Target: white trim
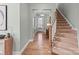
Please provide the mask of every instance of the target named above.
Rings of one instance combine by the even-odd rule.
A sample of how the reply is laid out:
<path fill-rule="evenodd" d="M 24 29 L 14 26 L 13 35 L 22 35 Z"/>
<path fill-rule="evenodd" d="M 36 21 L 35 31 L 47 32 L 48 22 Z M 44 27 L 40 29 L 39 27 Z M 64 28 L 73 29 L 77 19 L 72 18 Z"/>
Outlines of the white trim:
<path fill-rule="evenodd" d="M 22 53 L 29 43 L 33 41 L 33 39 L 32 39 L 28 41 L 21 50 L 20 55 Z"/>
<path fill-rule="evenodd" d="M 60 13 L 62 15 L 72 28 L 72 29 L 77 31 L 78 29 L 73 26 L 69 21 L 63 14 L 58 8 L 57 9 Z"/>
<path fill-rule="evenodd" d="M 77 31 L 77 35 L 78 47 L 79 49 L 79 33 Z"/>

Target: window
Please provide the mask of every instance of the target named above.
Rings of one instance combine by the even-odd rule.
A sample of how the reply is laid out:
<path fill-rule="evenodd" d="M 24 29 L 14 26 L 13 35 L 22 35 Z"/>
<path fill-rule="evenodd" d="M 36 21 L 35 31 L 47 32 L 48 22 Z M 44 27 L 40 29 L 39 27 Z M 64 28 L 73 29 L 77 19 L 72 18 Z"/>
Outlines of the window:
<path fill-rule="evenodd" d="M 43 28 L 43 19 L 42 18 L 38 18 L 38 28 Z"/>

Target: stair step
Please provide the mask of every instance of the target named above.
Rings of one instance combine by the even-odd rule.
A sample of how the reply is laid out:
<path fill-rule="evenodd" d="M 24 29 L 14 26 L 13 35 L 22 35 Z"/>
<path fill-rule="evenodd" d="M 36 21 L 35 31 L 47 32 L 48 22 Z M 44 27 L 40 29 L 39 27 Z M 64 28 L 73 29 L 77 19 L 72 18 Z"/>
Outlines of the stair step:
<path fill-rule="evenodd" d="M 57 19 L 57 21 L 66 21 L 64 18 L 62 19 Z"/>
<path fill-rule="evenodd" d="M 68 33 L 69 34 L 70 33 L 75 35 L 76 33 L 77 32 L 69 31 L 57 31 L 57 33 Z"/>
<path fill-rule="evenodd" d="M 60 28 L 65 26 L 56 26 L 57 29 L 61 29 L 61 30 L 68 29 L 69 30 L 70 29 L 71 31 L 72 27 L 68 28 Z M 57 28 L 57 27 L 58 27 L 59 28 Z"/>
<path fill-rule="evenodd" d="M 52 49 L 53 53 L 61 55 L 79 55 L 79 49 L 77 48 L 70 48 L 72 47 L 68 48 L 59 47 L 55 47 Z"/>
<path fill-rule="evenodd" d="M 57 26 L 58 29 L 62 29 L 64 28 L 67 29 L 65 28 L 70 29 L 72 28 L 68 26 Z"/>
<path fill-rule="evenodd" d="M 64 21 L 58 20 L 56 21 L 58 22 L 62 22 L 66 23 L 68 21 L 62 20 Z"/>
<path fill-rule="evenodd" d="M 64 29 L 66 28 L 62 29 L 61 28 L 56 30 L 64 30 L 67 31 L 65 30 L 70 31 L 76 31 L 73 29 Z M 62 25 L 62 27 L 63 27 L 63 26 Z"/>
<path fill-rule="evenodd" d="M 56 10 L 56 18 L 59 19 L 64 19 L 63 16 L 59 13 L 60 12 Z"/>
<path fill-rule="evenodd" d="M 75 40 L 74 42 L 74 39 L 64 39 L 59 37 L 59 38 L 54 39 L 59 42 L 70 44 L 75 45 L 73 46 L 78 47 L 78 45 Z"/>
<path fill-rule="evenodd" d="M 70 36 L 75 37 L 78 35 L 70 34 L 56 34 L 56 36 L 67 36 L 67 37 L 69 36 L 72 37 Z"/>
<path fill-rule="evenodd" d="M 56 19 L 65 19 L 62 17 L 60 17 L 62 16 L 57 14 Z"/>
<path fill-rule="evenodd" d="M 57 24 L 69 24 L 67 23 L 61 22 L 57 22 Z"/>
<path fill-rule="evenodd" d="M 67 29 L 71 29 L 71 27 L 67 26 L 57 26 L 57 29 L 63 29 L 63 28 Z"/>
<path fill-rule="evenodd" d="M 74 45 L 69 43 L 70 44 L 63 42 L 55 42 L 55 46 L 63 46 L 61 45 L 65 46 L 65 48 L 73 47 L 74 48 L 78 48 L 74 46 L 76 45 Z"/>
<path fill-rule="evenodd" d="M 69 30 L 67 29 L 68 30 L 65 29 L 63 30 L 55 30 L 58 32 L 70 32 L 75 33 L 77 32 L 73 30 Z"/>
<path fill-rule="evenodd" d="M 57 13 L 57 14 L 56 18 L 59 19 L 64 19 L 61 15 Z"/>
<path fill-rule="evenodd" d="M 78 44 L 77 40 L 76 40 L 73 38 L 74 39 L 62 37 L 56 37 L 56 39 L 55 40 L 59 42 L 62 42 L 67 44 L 70 43 L 68 44 L 72 44 L 76 45 L 77 48 Z"/>
<path fill-rule="evenodd" d="M 68 22 L 56 22 L 59 24 L 64 24 L 62 23 L 67 24 L 68 24 Z"/>
<path fill-rule="evenodd" d="M 63 23 L 61 24 L 65 23 L 69 23 L 67 22 L 60 21 L 58 22 L 57 20 L 57 23 Z"/>
<path fill-rule="evenodd" d="M 68 35 L 77 36 L 77 33 L 74 34 L 70 33 L 56 33 L 56 35 Z"/>
<path fill-rule="evenodd" d="M 57 33 L 67 33 L 76 34 L 76 32 L 70 31 L 57 31 Z"/>
<path fill-rule="evenodd" d="M 66 24 L 64 23 L 65 24 L 57 23 L 57 26 L 69 26 L 69 24 L 67 22 Z"/>
<path fill-rule="evenodd" d="M 59 42 L 63 40 L 64 43 L 64 41 L 68 42 L 68 41 L 74 44 L 78 45 L 77 41 L 78 42 L 76 39 L 77 38 L 72 38 L 68 37 L 70 38 L 66 37 L 56 36 L 56 41 L 60 41 Z"/>
<path fill-rule="evenodd" d="M 65 42 L 66 43 L 67 42 L 78 45 L 77 41 L 78 43 L 78 41 L 74 39 L 76 38 L 69 38 L 65 37 L 67 38 L 63 37 L 56 37 L 55 40 L 59 42 Z"/>
<path fill-rule="evenodd" d="M 74 47 L 66 47 L 62 45 L 58 45 L 53 47 L 58 47 L 66 49 L 75 51 L 79 51 L 79 48 L 77 47 L 72 48 Z"/>
<path fill-rule="evenodd" d="M 58 29 L 56 30 L 67 31 L 74 31 L 77 32 L 73 29 Z"/>
<path fill-rule="evenodd" d="M 56 26 L 59 27 L 71 27 L 69 26 Z"/>
<path fill-rule="evenodd" d="M 57 19 L 57 21 L 67 21 L 64 19 Z"/>
<path fill-rule="evenodd" d="M 56 48 L 56 47 L 51 50 L 54 52 L 51 52 L 59 55 L 72 55 L 74 54 L 70 51 L 67 51 L 67 50 L 60 48 Z"/>
<path fill-rule="evenodd" d="M 73 37 L 69 35 L 70 36 L 66 35 L 56 35 L 56 37 L 61 37 L 73 39 L 77 39 L 76 36 Z"/>

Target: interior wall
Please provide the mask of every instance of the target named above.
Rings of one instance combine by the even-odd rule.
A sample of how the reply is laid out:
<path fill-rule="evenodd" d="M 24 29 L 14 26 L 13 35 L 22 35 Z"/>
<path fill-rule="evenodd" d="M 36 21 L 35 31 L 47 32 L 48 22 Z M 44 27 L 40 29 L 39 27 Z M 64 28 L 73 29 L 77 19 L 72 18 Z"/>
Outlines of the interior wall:
<path fill-rule="evenodd" d="M 73 26 L 74 28 L 77 28 L 77 32 L 78 34 L 77 34 L 78 43 L 79 43 L 79 3 L 63 3 L 64 4 L 60 3 L 60 4 L 58 4 L 58 9 L 64 14 Z M 79 45 L 79 44 L 78 45 Z"/>
<path fill-rule="evenodd" d="M 40 10 L 47 9 L 51 9 L 51 14 L 54 19 L 54 15 L 57 5 L 56 3 L 33 3 L 29 4 L 30 6 L 30 16 L 31 14 L 30 18 L 32 19 L 33 15 L 34 15 L 32 9 L 36 9 Z"/>
<path fill-rule="evenodd" d="M 4 3 L 0 4 L 1 5 L 7 5 L 7 30 L 5 31 L 0 31 L 0 34 L 5 34 L 9 32 L 13 37 L 14 38 L 14 42 L 13 45 L 14 43 L 13 47 L 14 52 L 15 51 L 19 51 L 20 49 L 20 18 L 19 5 L 20 4 L 16 3 L 18 4 L 14 3 L 9 4 L 11 3 L 2 4 Z M 1 46 L 0 48 L 1 50 Z"/>
<path fill-rule="evenodd" d="M 14 51 L 20 51 L 28 41 L 32 39 L 33 29 L 33 17 L 32 19 L 33 16 L 32 9 L 52 9 L 52 15 L 54 13 L 56 6 L 56 4 L 54 3 L 50 4 L 46 3 L 48 4 L 44 3 L 43 5 L 43 3 L 39 4 L 41 3 L 35 4 L 32 3 L 31 5 L 31 3 L 27 4 L 28 3 L 22 4 L 14 3 L 10 3 L 2 4 L 4 3 L 0 4 L 1 5 L 7 5 L 7 22 L 8 30 L 6 31 L 0 31 L 0 34 L 7 34 L 5 33 L 10 32 L 14 39 L 14 48 L 13 46 Z"/>
<path fill-rule="evenodd" d="M 21 28 L 21 36 L 20 34 L 21 38 L 20 36 L 21 40 L 21 43 L 20 41 L 21 44 L 20 43 L 21 46 L 20 50 L 21 49 L 22 49 L 27 42 L 33 38 L 33 28 L 34 30 L 33 25 L 33 14 L 32 9 L 52 9 L 52 16 L 53 14 L 54 13 L 56 8 L 56 4 L 54 3 L 51 4 L 50 2 L 50 4 L 46 3 L 48 4 L 44 3 L 39 4 L 41 3 L 27 3 L 29 4 L 26 3 L 24 4 L 20 4 L 20 17 L 21 23 L 20 21 L 21 25 L 19 26 L 21 26 L 20 30 Z"/>
<path fill-rule="evenodd" d="M 30 16 L 29 13 L 29 5 L 27 3 L 23 4 L 25 3 L 21 3 L 20 6 L 20 19 L 21 23 L 20 21 L 21 25 L 20 24 L 21 28 L 20 26 L 21 31 L 20 29 L 21 33 L 20 38 L 21 38 L 20 47 L 21 45 L 20 49 L 22 49 L 26 43 L 30 40 L 31 40 L 31 39 L 30 35 L 31 37 L 30 31 L 31 33 L 30 27 L 31 27 L 30 23 L 31 24 L 29 17 Z"/>

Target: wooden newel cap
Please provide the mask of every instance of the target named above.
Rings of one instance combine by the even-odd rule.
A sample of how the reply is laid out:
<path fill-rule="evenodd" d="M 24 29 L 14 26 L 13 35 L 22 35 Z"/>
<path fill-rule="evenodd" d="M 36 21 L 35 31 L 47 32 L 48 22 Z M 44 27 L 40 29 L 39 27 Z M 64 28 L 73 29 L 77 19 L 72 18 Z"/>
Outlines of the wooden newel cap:
<path fill-rule="evenodd" d="M 48 23 L 47 22 L 47 26 L 50 26 L 52 24 Z"/>

